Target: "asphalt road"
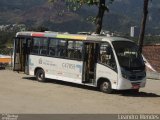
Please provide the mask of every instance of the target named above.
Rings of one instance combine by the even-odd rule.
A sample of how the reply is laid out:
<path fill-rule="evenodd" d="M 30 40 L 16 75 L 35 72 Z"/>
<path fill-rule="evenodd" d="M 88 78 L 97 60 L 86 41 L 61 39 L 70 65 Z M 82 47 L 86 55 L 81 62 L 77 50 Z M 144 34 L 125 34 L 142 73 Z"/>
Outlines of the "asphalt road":
<path fill-rule="evenodd" d="M 0 113 L 8 113 L 21 114 L 25 113 L 30 114 L 70 114 L 88 114 L 92 113 L 93 114 L 102 113 L 106 114 L 113 113 L 115 114 L 120 113 L 135 113 L 133 114 L 140 113 L 160 113 L 160 80 L 147 80 L 147 85 L 145 88 L 141 89 L 139 95 L 127 94 L 126 95 L 124 91 L 116 92 L 113 94 L 105 94 L 98 91 L 95 88 L 62 82 L 52 81 L 51 80 L 47 83 L 41 83 L 36 81 L 33 77 L 22 74 L 19 74 L 15 72 L 6 70 L 0 70 Z"/>

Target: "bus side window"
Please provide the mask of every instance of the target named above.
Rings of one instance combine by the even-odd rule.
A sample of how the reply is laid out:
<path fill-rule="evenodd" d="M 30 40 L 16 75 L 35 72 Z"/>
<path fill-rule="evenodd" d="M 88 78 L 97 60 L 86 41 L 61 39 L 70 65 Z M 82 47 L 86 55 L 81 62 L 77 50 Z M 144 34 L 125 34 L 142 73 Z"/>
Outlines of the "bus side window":
<path fill-rule="evenodd" d="M 111 46 L 107 43 L 102 43 L 100 46 L 100 51 L 99 62 L 112 68 L 112 69 L 116 69 L 116 64 L 115 59 Z"/>
<path fill-rule="evenodd" d="M 40 55 L 47 55 L 47 52 L 48 40 L 47 38 L 41 38 L 40 43 Z"/>
<path fill-rule="evenodd" d="M 57 49 L 56 51 L 57 47 L 58 40 L 56 39 L 50 39 L 49 50 L 49 56 L 54 56 L 52 57 L 56 56 L 56 53 Z"/>
<path fill-rule="evenodd" d="M 33 38 L 33 44 L 31 53 L 34 54 L 39 54 L 39 46 L 40 42 L 39 39 Z"/>
<path fill-rule="evenodd" d="M 47 38 L 35 38 L 37 37 L 33 38 L 33 42 L 32 53 L 31 51 L 32 54 L 41 55 L 47 55 L 47 48 L 48 42 Z"/>
<path fill-rule="evenodd" d="M 58 45 L 58 55 L 57 53 L 58 57 L 63 57 L 61 58 L 68 56 L 66 55 L 67 51 L 67 41 L 65 40 L 59 40 Z"/>
<path fill-rule="evenodd" d="M 83 42 L 81 41 L 76 41 L 75 48 L 75 59 L 82 60 L 82 54 Z"/>
<path fill-rule="evenodd" d="M 83 43 L 80 41 L 68 41 L 68 45 L 67 52 L 68 50 L 67 57 L 70 59 L 82 60 L 82 49 Z"/>

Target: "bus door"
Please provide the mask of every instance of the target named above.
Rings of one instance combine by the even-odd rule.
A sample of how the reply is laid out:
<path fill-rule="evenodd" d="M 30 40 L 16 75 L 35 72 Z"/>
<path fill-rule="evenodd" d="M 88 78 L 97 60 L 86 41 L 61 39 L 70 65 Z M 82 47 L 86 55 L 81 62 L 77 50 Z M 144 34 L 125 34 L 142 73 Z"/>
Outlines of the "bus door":
<path fill-rule="evenodd" d="M 29 44 L 31 43 L 31 39 L 22 38 L 18 37 L 19 38 L 15 38 L 14 43 L 14 57 L 13 70 L 16 71 L 23 72 L 27 72 L 28 61 L 28 57 L 30 49 L 28 46 L 30 46 Z"/>
<path fill-rule="evenodd" d="M 32 39 L 31 38 L 27 38 L 26 41 L 27 42 L 23 44 L 24 46 L 23 45 L 24 50 L 23 48 L 23 54 L 25 66 L 25 71 L 23 71 L 27 74 L 29 74 L 29 57 L 31 49 Z"/>
<path fill-rule="evenodd" d="M 95 79 L 96 70 L 96 66 L 98 55 L 97 48 L 98 50 L 98 44 L 96 43 L 84 43 L 84 54 L 82 55 L 84 55 L 83 59 L 84 57 L 83 71 L 84 75 L 83 73 L 83 83 L 93 83 L 94 85 Z"/>

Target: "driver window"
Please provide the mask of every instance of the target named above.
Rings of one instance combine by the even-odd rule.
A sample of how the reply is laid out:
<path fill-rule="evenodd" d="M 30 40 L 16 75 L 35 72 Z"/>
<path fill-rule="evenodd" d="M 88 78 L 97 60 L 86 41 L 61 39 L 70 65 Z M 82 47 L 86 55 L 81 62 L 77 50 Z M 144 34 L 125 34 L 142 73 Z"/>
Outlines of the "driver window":
<path fill-rule="evenodd" d="M 100 45 L 100 50 L 99 61 L 100 63 L 108 66 L 112 68 L 112 69 L 116 69 L 116 64 L 113 52 L 111 46 L 107 43 L 103 43 L 101 44 Z"/>

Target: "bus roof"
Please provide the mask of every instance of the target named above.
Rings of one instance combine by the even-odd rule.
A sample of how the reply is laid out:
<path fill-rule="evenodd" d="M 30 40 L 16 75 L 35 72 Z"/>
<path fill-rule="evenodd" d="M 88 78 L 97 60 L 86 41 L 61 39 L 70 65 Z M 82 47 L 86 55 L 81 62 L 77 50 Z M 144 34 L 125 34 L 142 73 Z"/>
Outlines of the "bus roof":
<path fill-rule="evenodd" d="M 106 36 L 94 35 L 88 35 L 72 34 L 65 33 L 51 32 L 35 32 L 27 31 L 25 32 L 18 32 L 16 35 L 16 37 L 22 36 L 37 37 L 44 37 L 57 38 L 66 39 L 79 40 L 86 41 L 84 40 L 89 41 L 132 41 L 130 40 L 125 38 L 119 37 L 110 37 Z"/>

